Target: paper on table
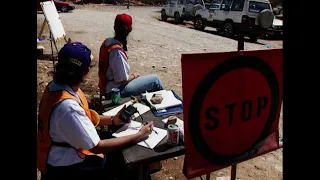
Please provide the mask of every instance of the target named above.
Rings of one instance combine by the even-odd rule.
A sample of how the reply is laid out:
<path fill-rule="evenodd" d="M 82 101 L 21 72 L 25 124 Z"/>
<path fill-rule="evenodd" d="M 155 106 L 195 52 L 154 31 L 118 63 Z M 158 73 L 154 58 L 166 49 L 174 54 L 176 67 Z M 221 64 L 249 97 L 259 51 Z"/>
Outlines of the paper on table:
<path fill-rule="evenodd" d="M 149 103 L 152 106 L 157 110 L 180 105 L 183 103 L 175 97 L 171 90 L 162 90 L 160 91 L 152 92 L 148 93 L 150 92 L 145 93 L 146 97 L 146 99 Z M 152 104 L 150 100 L 154 94 L 161 94 L 163 98 L 162 102 L 159 104 Z"/>
<path fill-rule="evenodd" d="M 108 116 L 113 116 L 117 114 L 125 104 L 127 106 L 132 104 L 131 100 L 130 102 L 129 100 L 128 102 L 119 106 L 108 111 L 103 113 L 103 115 Z M 144 105 L 140 103 L 134 103 L 133 106 L 137 108 L 137 109 L 141 115 L 149 111 L 150 109 L 149 107 Z M 135 113 L 134 116 L 136 118 L 140 115 L 137 113 Z"/>
<path fill-rule="evenodd" d="M 184 136 L 184 124 L 182 120 L 178 118 L 177 117 L 177 122 L 175 123 L 179 128 L 179 129 L 183 136 Z M 166 118 L 162 120 L 164 123 L 167 123 L 168 119 L 169 118 Z"/>
<path fill-rule="evenodd" d="M 151 149 L 152 149 L 157 146 L 156 145 L 160 143 L 163 138 L 167 135 L 167 131 L 166 130 L 155 127 L 153 129 L 154 131 L 149 135 L 148 139 L 145 140 L 138 143 L 138 145 Z M 137 133 L 140 129 L 141 127 L 141 123 L 136 121 L 130 121 L 132 122 L 125 125 L 117 131 L 111 135 L 115 136 L 113 137 L 120 137 L 130 135 Z M 156 131 L 157 133 L 153 132 Z"/>

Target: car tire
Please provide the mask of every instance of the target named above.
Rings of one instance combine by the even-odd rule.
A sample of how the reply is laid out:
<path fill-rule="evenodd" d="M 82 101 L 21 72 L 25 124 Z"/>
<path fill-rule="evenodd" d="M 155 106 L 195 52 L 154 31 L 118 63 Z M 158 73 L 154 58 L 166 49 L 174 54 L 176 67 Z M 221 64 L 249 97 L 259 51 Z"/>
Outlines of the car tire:
<path fill-rule="evenodd" d="M 174 14 L 175 23 L 177 24 L 181 23 L 181 21 L 180 14 L 177 12 L 175 13 Z"/>
<path fill-rule="evenodd" d="M 202 18 L 203 17 L 197 16 L 194 21 L 194 28 L 197 30 L 201 30 L 202 32 L 205 28 L 204 22 Z"/>
<path fill-rule="evenodd" d="M 165 12 L 165 10 L 162 10 L 161 13 L 161 20 L 163 21 L 167 21 L 168 17 Z"/>
<path fill-rule="evenodd" d="M 226 37 L 231 38 L 234 36 L 234 27 L 232 22 L 226 22 L 223 27 L 223 33 Z"/>
<path fill-rule="evenodd" d="M 68 12 L 68 10 L 67 6 L 62 6 L 60 9 L 61 12 Z"/>

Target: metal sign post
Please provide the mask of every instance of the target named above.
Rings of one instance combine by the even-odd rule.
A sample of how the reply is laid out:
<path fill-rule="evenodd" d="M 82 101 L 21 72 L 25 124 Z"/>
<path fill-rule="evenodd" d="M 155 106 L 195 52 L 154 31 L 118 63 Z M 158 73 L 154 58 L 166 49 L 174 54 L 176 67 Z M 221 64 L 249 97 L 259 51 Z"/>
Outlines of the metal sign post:
<path fill-rule="evenodd" d="M 238 37 L 238 51 L 244 50 L 244 35 L 240 34 Z"/>
<path fill-rule="evenodd" d="M 238 51 L 244 50 L 244 36 L 243 34 L 239 34 L 238 39 Z M 236 180 L 237 164 L 235 164 L 231 166 L 231 175 L 230 180 Z"/>

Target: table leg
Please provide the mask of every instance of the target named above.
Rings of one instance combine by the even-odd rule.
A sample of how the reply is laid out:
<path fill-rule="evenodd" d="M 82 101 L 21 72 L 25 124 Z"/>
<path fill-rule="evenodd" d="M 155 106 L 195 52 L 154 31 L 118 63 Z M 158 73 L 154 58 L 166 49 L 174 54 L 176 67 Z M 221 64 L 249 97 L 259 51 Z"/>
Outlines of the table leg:
<path fill-rule="evenodd" d="M 209 173 L 207 174 L 206 175 L 206 180 L 210 180 L 210 173 Z"/>
<path fill-rule="evenodd" d="M 143 165 L 139 165 L 138 169 L 139 173 L 139 178 L 138 176 L 139 180 L 143 180 L 143 168 L 144 170 Z"/>
<path fill-rule="evenodd" d="M 149 165 L 144 165 L 144 180 L 149 180 L 150 172 L 149 173 L 150 168 L 149 170 Z"/>
<path fill-rule="evenodd" d="M 233 165 L 231 167 L 231 178 L 230 179 L 232 180 L 236 180 L 236 174 L 237 168 L 237 164 Z"/>
<path fill-rule="evenodd" d="M 139 180 L 149 180 L 149 170 L 148 165 L 141 164 L 141 166 L 140 164 L 138 168 L 139 174 Z"/>

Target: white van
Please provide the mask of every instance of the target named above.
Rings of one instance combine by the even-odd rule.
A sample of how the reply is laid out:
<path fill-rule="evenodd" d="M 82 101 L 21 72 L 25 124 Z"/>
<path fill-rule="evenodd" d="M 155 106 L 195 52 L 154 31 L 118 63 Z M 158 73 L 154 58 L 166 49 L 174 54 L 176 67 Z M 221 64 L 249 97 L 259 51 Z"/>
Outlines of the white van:
<path fill-rule="evenodd" d="M 185 20 L 189 21 L 194 19 L 196 11 L 200 9 L 204 8 L 204 4 L 202 0 L 167 0 L 161 11 L 161 17 L 162 21 L 167 21 L 168 18 L 174 18 L 175 22 L 176 23 L 180 23 Z"/>
<path fill-rule="evenodd" d="M 197 11 L 195 15 L 194 25 L 195 29 L 202 30 L 207 26 L 213 27 L 223 32 L 224 35 L 228 37 L 232 37 L 237 34 L 241 34 L 248 35 L 252 41 L 256 41 L 258 36 L 262 36 L 267 29 L 271 26 L 274 18 L 272 11 L 271 3 L 267 0 L 213 0 L 209 7 L 203 8 Z"/>

